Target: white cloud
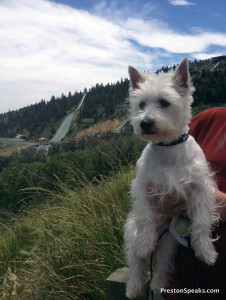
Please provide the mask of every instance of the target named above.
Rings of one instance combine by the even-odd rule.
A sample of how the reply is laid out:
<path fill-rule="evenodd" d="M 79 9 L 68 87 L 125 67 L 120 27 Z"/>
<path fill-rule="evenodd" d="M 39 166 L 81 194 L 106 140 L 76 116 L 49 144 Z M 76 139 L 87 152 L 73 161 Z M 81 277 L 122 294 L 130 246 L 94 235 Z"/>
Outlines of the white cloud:
<path fill-rule="evenodd" d="M 59 96 L 63 93 L 67 94 L 69 91 L 82 90 L 98 83 L 114 82 L 122 77 L 127 77 L 127 65 L 133 65 L 141 70 L 148 69 L 155 70 L 165 64 L 170 64 L 170 61 L 177 61 L 175 56 L 180 55 L 207 53 L 210 45 L 217 45 L 226 48 L 226 34 L 193 29 L 192 34 L 177 32 L 170 28 L 170 24 L 154 19 L 143 21 L 141 17 L 126 17 L 130 13 L 124 14 L 115 12 L 112 20 L 109 14 L 104 12 L 105 2 L 96 7 L 97 14 L 42 0 L 1 0 L 0 5 L 0 63 L 1 67 L 0 80 L 1 97 L 0 102 L 0 112 L 22 107 L 40 100 L 42 98 L 48 100 L 52 95 Z"/>
<path fill-rule="evenodd" d="M 226 47 L 226 34 L 222 33 L 206 32 L 199 29 L 197 34 L 193 29 L 194 34 L 183 34 L 172 30 L 169 25 L 158 21 L 154 20 L 147 22 L 142 21 L 144 20 L 129 19 L 126 23 L 127 33 L 130 37 L 137 41 L 141 45 L 152 48 L 161 48 L 168 52 L 173 53 L 186 53 L 201 52 L 207 49 L 211 45 L 216 45 Z"/>
<path fill-rule="evenodd" d="M 120 26 L 102 18 L 83 11 L 41 0 L 10 0 L 1 2 L 0 7 L 0 22 L 1 26 L 0 37 L 1 52 L 0 57 L 1 70 L 0 85 L 4 85 L 1 102 L 0 112 L 6 111 L 10 108 L 18 108 L 31 102 L 37 101 L 42 98 L 49 99 L 52 94 L 59 95 L 64 92 L 80 90 L 100 82 L 111 82 L 127 76 L 127 64 L 134 64 L 137 59 L 149 64 L 150 57 L 135 47 L 125 37 Z M 23 105 L 19 103 L 23 100 Z"/>
<path fill-rule="evenodd" d="M 169 3 L 175 6 L 187 6 L 194 5 L 196 4 L 185 0 L 169 0 Z"/>

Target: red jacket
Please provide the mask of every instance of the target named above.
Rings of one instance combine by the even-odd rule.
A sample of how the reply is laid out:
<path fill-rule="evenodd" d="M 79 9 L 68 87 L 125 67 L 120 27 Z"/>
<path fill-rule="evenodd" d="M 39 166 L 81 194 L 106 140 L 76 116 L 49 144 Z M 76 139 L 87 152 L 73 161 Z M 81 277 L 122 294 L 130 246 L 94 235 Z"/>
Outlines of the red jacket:
<path fill-rule="evenodd" d="M 205 111 L 199 114 L 192 118 L 190 126 L 190 133 L 195 139 L 202 149 L 205 155 L 207 160 L 210 164 L 211 169 L 216 172 L 216 177 L 218 189 L 225 193 L 226 193 L 226 107 L 217 107 Z"/>

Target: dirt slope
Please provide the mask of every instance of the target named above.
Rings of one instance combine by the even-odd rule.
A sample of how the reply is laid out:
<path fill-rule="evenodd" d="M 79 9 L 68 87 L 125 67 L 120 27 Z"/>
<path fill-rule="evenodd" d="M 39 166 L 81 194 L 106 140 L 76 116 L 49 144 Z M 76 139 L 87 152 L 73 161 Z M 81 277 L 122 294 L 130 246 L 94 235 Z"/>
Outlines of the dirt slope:
<path fill-rule="evenodd" d="M 82 130 L 77 133 L 76 138 L 80 138 L 87 135 L 102 133 L 109 131 L 113 131 L 114 132 L 120 125 L 123 121 L 123 120 L 116 119 L 114 120 L 108 120 L 100 122 L 97 123 L 93 125 L 86 129 Z"/>

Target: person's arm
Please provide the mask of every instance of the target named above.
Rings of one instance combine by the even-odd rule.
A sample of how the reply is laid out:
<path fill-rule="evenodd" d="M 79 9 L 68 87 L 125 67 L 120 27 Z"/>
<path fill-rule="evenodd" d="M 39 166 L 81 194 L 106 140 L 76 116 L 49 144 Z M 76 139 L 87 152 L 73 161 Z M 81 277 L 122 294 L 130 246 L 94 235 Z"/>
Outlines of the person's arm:
<path fill-rule="evenodd" d="M 163 210 L 164 214 L 165 214 L 171 218 L 180 214 L 185 214 L 185 202 L 184 200 L 180 200 L 175 203 L 175 200 L 168 199 L 168 201 L 165 201 L 163 204 Z"/>
<path fill-rule="evenodd" d="M 226 221 L 226 194 L 222 192 L 217 189 L 215 189 L 215 199 L 218 206 L 217 208 L 217 212 L 218 212 L 222 221 Z"/>
<path fill-rule="evenodd" d="M 181 214 L 186 216 L 185 208 L 185 204 L 184 200 L 181 200 L 176 203 L 172 200 L 170 201 L 166 201 L 163 205 L 163 209 L 164 213 L 170 217 L 173 217 L 177 215 Z M 217 206 L 217 211 L 219 214 L 222 221 L 226 221 L 226 194 L 220 191 L 216 188 L 215 191 L 215 199 Z"/>

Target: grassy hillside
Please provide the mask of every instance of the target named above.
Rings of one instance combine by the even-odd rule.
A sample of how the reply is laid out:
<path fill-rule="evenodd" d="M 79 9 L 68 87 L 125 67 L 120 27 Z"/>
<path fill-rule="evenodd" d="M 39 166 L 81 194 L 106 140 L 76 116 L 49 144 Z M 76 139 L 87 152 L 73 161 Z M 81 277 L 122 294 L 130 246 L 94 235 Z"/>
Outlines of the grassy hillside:
<path fill-rule="evenodd" d="M 123 226 L 129 207 L 129 184 L 133 175 L 133 168 L 124 168 L 117 175 L 113 175 L 108 179 L 102 177 L 98 185 L 93 186 L 88 182 L 76 190 L 72 191 L 58 181 L 58 193 L 50 192 L 48 204 L 26 210 L 19 216 L 11 216 L 10 223 L 1 223 L 2 231 L 0 238 L 0 299 L 60 299 L 105 299 L 105 279 L 114 270 L 124 265 L 123 250 Z M 39 197 L 47 191 L 38 190 L 34 193 L 34 197 Z M 73 180 L 78 180 L 75 176 Z"/>

